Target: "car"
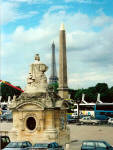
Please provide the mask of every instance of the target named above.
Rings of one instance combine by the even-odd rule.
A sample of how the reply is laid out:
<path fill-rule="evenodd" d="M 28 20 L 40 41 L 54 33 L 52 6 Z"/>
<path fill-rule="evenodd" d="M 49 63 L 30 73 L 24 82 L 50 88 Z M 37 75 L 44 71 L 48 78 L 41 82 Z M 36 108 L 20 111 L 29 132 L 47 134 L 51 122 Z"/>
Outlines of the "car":
<path fill-rule="evenodd" d="M 53 147 L 59 150 L 64 150 L 64 148 L 62 146 L 55 142 L 53 142 L 49 144 L 53 146 L 50 147 Z"/>
<path fill-rule="evenodd" d="M 38 143 L 34 144 L 34 146 L 28 150 L 43 150 L 41 149 L 46 150 L 64 150 L 64 148 L 57 143 L 55 142 L 51 142 L 53 143 Z"/>
<path fill-rule="evenodd" d="M 32 144 L 28 141 L 24 141 L 20 142 L 11 142 L 2 150 L 28 150 L 28 148 L 32 147 Z"/>
<path fill-rule="evenodd" d="M 100 120 L 98 120 L 89 116 L 85 116 L 87 117 L 84 117 L 80 119 L 79 120 L 81 124 L 93 124 L 93 125 L 101 123 L 100 122 Z"/>
<path fill-rule="evenodd" d="M 82 142 L 81 150 L 113 150 L 113 147 L 105 141 L 101 141 L 91 140 L 86 140 Z"/>
<path fill-rule="evenodd" d="M 10 140 L 9 136 L 0 136 L 1 143 L 0 147 L 1 145 L 1 149 L 5 148 L 10 142 Z"/>
<path fill-rule="evenodd" d="M 13 121 L 12 112 L 8 111 L 6 112 L 4 112 L 0 117 L 2 122 L 3 121 Z"/>
<path fill-rule="evenodd" d="M 108 120 L 108 124 L 109 124 L 113 125 L 113 118 L 109 118 Z"/>
<path fill-rule="evenodd" d="M 67 119 L 67 121 L 68 124 L 72 123 L 76 123 L 76 119 L 74 118 L 71 118 Z"/>

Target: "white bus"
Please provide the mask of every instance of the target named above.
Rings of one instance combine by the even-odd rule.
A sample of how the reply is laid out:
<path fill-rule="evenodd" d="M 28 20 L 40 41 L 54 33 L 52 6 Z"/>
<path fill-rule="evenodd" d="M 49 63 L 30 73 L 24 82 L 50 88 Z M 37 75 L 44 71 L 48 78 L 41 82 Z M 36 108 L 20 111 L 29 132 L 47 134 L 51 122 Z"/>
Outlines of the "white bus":
<path fill-rule="evenodd" d="M 93 103 L 81 104 L 83 103 L 79 104 L 79 115 L 82 116 L 88 115 L 94 117 L 95 117 L 94 109 L 95 103 Z M 74 106 L 74 114 L 73 112 L 72 117 L 76 118 L 77 116 L 78 118 L 78 104 L 74 104 L 75 108 Z"/>

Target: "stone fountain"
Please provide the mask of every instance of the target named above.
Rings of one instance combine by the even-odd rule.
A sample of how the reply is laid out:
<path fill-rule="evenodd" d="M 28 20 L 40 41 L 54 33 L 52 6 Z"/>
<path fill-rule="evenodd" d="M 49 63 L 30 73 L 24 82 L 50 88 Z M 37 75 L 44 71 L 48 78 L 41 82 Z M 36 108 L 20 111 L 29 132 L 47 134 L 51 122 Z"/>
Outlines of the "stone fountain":
<path fill-rule="evenodd" d="M 33 144 L 35 143 L 56 142 L 62 145 L 64 145 L 67 143 L 69 143 L 70 137 L 69 129 L 68 129 L 66 121 L 66 112 L 68 105 L 64 99 L 59 96 L 50 89 L 48 89 L 47 79 L 45 73 L 46 72 L 48 68 L 44 63 L 40 62 L 40 59 L 39 54 L 36 54 L 34 63 L 31 64 L 29 74 L 27 80 L 27 84 L 24 91 L 18 98 L 14 97 L 9 107 L 12 111 L 13 115 L 13 128 L 11 131 L 12 135 L 11 140 L 14 141 L 29 141 Z"/>

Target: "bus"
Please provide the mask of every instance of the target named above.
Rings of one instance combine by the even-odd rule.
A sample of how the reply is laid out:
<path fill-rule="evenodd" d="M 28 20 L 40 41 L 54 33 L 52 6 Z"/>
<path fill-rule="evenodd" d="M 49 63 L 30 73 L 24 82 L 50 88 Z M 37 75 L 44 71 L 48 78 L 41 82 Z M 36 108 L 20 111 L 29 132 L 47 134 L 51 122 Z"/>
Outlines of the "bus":
<path fill-rule="evenodd" d="M 94 111 L 95 103 L 90 103 L 82 104 L 83 103 L 79 104 L 79 115 L 82 116 L 90 116 L 94 117 Z M 77 117 L 78 115 L 78 104 L 74 104 L 75 108 L 74 109 L 74 114 L 72 114 L 73 117 Z"/>
<path fill-rule="evenodd" d="M 73 111 L 77 109 L 77 106 L 75 105 L 73 106 L 72 104 L 71 108 L 67 109 L 67 119 L 70 119 L 74 116 L 72 116 L 75 112 Z M 76 115 L 77 117 L 77 114 Z"/>
<path fill-rule="evenodd" d="M 113 103 L 104 103 L 100 104 L 96 104 L 94 108 L 95 116 L 96 119 L 102 120 L 106 120 L 110 118 L 113 118 Z"/>

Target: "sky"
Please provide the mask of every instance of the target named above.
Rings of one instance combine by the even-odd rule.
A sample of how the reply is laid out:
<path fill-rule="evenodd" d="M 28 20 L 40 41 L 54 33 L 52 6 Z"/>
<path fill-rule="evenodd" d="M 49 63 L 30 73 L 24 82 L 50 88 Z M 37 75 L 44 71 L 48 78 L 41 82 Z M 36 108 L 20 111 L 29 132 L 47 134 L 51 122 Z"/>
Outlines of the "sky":
<path fill-rule="evenodd" d="M 59 68 L 59 36 L 60 26 L 63 22 L 66 32 L 67 61 L 68 83 L 68 87 L 73 89 L 86 88 L 94 86 L 98 83 L 107 83 L 109 87 L 113 86 L 113 0 L 0 0 L 1 6 L 0 26 L 1 26 L 1 46 L 0 55 L 1 59 L 0 65 L 1 71 L 0 75 L 2 80 L 8 81 L 14 85 L 20 86 L 24 89 L 29 71 L 29 65 L 34 62 L 34 55 L 38 53 L 40 56 L 41 62 L 45 63 L 49 68 L 46 74 L 48 79 L 51 73 L 51 45 L 54 40 L 55 45 L 56 55 L 57 74 L 59 74 L 58 70 Z"/>

